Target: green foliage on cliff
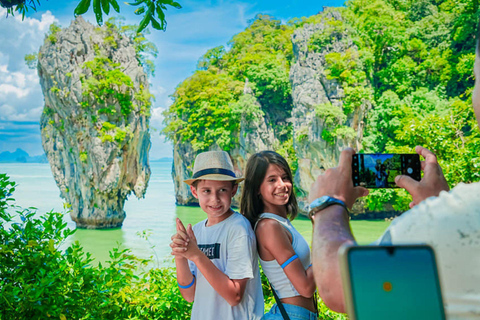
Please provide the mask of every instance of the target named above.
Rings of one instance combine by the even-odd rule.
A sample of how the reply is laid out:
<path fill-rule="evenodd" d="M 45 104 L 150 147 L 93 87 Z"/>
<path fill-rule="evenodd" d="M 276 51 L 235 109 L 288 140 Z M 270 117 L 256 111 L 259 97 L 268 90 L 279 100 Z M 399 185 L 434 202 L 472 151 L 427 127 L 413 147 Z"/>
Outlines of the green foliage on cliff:
<path fill-rule="evenodd" d="M 262 114 L 280 137 L 282 142 L 288 140 L 292 134 L 291 125 L 285 123 L 286 117 L 290 115 L 292 107 L 291 88 L 288 77 L 289 66 L 293 56 L 291 40 L 292 28 L 269 16 L 259 14 L 244 32 L 235 35 L 229 43 L 230 50 L 220 47 L 211 49 L 199 60 L 198 69 L 193 75 L 178 86 L 174 94 L 174 104 L 164 113 L 166 126 L 163 132 L 175 143 L 190 141 L 195 151 L 203 151 L 215 144 L 225 150 L 229 150 L 236 146 L 239 138 L 241 117 L 251 122 L 254 114 Z M 255 99 L 244 98 L 251 95 L 243 93 L 245 88 L 251 93 Z M 254 101 L 260 102 L 261 108 Z"/>

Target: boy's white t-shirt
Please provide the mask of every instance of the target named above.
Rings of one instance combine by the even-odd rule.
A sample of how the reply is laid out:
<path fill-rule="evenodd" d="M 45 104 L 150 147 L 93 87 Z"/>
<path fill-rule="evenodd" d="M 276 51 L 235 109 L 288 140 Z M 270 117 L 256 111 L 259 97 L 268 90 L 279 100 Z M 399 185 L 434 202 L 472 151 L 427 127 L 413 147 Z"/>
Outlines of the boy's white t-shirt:
<path fill-rule="evenodd" d="M 191 320 L 241 320 L 260 319 L 264 312 L 264 301 L 258 264 L 258 257 L 255 237 L 249 221 L 241 214 L 234 212 L 231 216 L 219 223 L 208 227 L 206 225 L 207 220 L 201 221 L 192 227 L 199 247 L 210 259 L 216 267 L 231 279 L 248 279 L 242 301 L 237 305 L 233 307 L 220 295 L 212 287 L 197 268 L 193 262 L 189 261 L 190 270 L 196 276 L 196 283 L 195 296 L 191 316 Z"/>

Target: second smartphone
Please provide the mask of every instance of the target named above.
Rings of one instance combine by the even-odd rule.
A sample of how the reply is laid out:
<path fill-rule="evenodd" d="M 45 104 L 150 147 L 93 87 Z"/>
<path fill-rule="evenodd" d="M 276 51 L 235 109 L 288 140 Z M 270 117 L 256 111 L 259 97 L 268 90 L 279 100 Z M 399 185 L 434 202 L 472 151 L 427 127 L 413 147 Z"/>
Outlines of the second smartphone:
<path fill-rule="evenodd" d="M 354 154 L 352 160 L 352 178 L 354 186 L 360 186 L 368 188 L 396 188 L 395 179 L 396 175 L 406 175 L 418 181 L 421 179 L 421 168 L 419 154 Z"/>

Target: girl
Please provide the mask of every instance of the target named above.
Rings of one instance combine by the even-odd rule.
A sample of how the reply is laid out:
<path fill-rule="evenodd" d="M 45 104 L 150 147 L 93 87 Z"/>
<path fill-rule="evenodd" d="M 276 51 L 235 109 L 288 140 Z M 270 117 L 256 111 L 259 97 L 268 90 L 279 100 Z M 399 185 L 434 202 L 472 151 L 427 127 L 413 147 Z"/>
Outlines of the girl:
<path fill-rule="evenodd" d="M 282 305 L 290 320 L 304 320 L 317 319 L 316 308 L 313 295 L 315 290 L 315 283 L 310 262 L 310 251 L 307 242 L 292 225 L 288 219 L 292 220 L 297 216 L 298 208 L 295 196 L 293 192 L 293 177 L 288 164 L 284 158 L 274 151 L 263 151 L 253 155 L 248 161 L 245 172 L 245 182 L 242 194 L 241 205 L 241 211 L 251 222 L 257 238 L 257 246 L 261 265 L 279 300 L 262 319 L 288 319 L 282 315 Z"/>

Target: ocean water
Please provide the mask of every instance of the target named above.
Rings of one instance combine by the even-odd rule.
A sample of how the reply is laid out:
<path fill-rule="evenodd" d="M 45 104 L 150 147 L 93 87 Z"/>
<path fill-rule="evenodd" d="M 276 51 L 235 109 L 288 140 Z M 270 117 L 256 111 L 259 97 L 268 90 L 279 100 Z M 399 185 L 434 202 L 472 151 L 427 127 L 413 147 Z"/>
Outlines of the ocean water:
<path fill-rule="evenodd" d="M 171 176 L 172 162 L 151 162 L 151 169 L 152 173 L 145 198 L 139 200 L 132 194 L 125 204 L 126 218 L 121 228 L 104 230 L 95 230 L 79 229 L 61 246 L 66 248 L 71 243 L 78 240 L 86 252 L 90 252 L 99 263 L 109 260 L 109 251 L 115 247 L 128 248 L 136 255 L 143 258 L 152 257 L 156 265 L 170 265 L 172 258 L 170 254 L 170 238 L 175 232 L 175 218 L 179 217 L 185 224 L 190 223 L 194 224 L 206 217 L 199 207 L 175 206 L 174 186 Z M 17 205 L 24 208 L 33 207 L 37 208 L 38 215 L 53 210 L 59 212 L 63 212 L 69 228 L 74 229 L 75 224 L 63 207 L 64 202 L 57 187 L 51 172 L 49 164 L 34 164 L 2 163 L 0 167 L 0 173 L 6 173 L 17 185 L 13 195 Z M 138 234 L 145 231 L 149 234 L 148 240 L 141 238 Z"/>

